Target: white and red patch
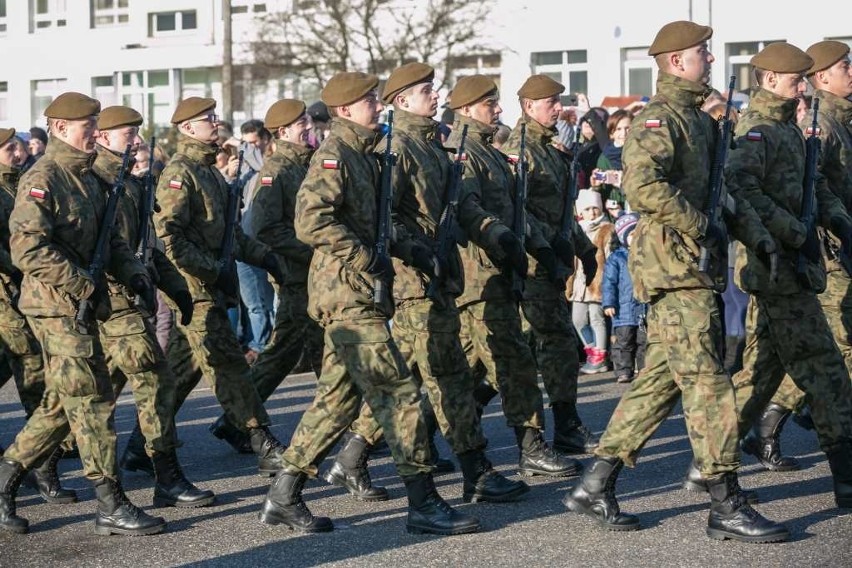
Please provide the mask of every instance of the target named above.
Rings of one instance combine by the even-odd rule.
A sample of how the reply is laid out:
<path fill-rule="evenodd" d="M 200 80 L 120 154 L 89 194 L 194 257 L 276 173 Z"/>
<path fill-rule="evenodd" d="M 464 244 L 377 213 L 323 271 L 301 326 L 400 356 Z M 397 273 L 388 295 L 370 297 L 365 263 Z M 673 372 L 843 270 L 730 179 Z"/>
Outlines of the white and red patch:
<path fill-rule="evenodd" d="M 260 181 L 262 186 L 271 186 L 273 183 L 273 177 L 271 176 L 262 176 Z"/>
<path fill-rule="evenodd" d="M 513 164 L 517 164 L 519 161 L 519 155 L 514 154 L 511 154 L 507 155 L 508 160 Z"/>
<path fill-rule="evenodd" d="M 814 134 L 814 130 L 813 127 L 808 126 L 805 132 L 806 136 L 810 136 Z M 821 135 L 821 128 L 817 126 L 815 133 L 816 137 Z"/>
<path fill-rule="evenodd" d="M 182 182 L 183 181 L 174 179 L 169 181 L 168 186 L 171 189 L 175 189 L 177 190 L 182 189 Z"/>
<path fill-rule="evenodd" d="M 340 169 L 339 164 L 340 166 L 339 160 L 333 159 L 322 159 L 322 168 L 325 169 L 338 170 Z"/>
<path fill-rule="evenodd" d="M 762 141 L 762 133 L 758 131 L 749 131 L 746 135 L 746 140 L 751 141 L 758 141 L 756 142 Z"/>
<path fill-rule="evenodd" d="M 662 120 L 660 119 L 646 119 L 644 124 L 645 128 L 660 128 L 662 125 Z"/>
<path fill-rule="evenodd" d="M 44 188 L 32 187 L 29 192 L 29 196 L 39 199 L 44 199 L 47 195 L 48 191 Z"/>
<path fill-rule="evenodd" d="M 460 156 L 457 154 L 458 159 L 461 161 L 467 161 L 467 153 L 465 152 L 463 152 Z"/>

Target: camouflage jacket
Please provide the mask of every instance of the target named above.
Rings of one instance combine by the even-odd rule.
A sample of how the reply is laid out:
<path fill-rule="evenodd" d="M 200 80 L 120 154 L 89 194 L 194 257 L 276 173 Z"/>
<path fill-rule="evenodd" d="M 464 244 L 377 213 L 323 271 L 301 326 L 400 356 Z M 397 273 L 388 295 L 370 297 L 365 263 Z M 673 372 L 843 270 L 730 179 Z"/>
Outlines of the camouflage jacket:
<path fill-rule="evenodd" d="M 623 188 L 631 208 L 641 214 L 630 249 L 628 266 L 633 281 L 636 298 L 641 302 L 649 302 L 654 296 L 669 290 L 697 288 L 724 289 L 727 278 L 727 258 L 715 265 L 717 269 L 710 274 L 701 273 L 697 267 L 700 248 L 696 240 L 705 233 L 708 221 L 703 211 L 709 200 L 709 181 L 718 135 L 717 123 L 699 108 L 710 91 L 707 86 L 685 80 L 660 71 L 655 95 L 633 121 L 622 154 L 624 169 Z M 755 247 L 759 241 L 770 239 L 750 205 L 729 186 L 728 191 L 736 206 L 736 219 L 728 220 L 728 230 L 748 247 Z M 719 254 L 728 254 L 726 249 Z"/>
<path fill-rule="evenodd" d="M 811 284 L 804 289 L 796 273 L 798 249 L 806 240 L 806 227 L 800 220 L 805 164 L 805 140 L 802 132 L 795 123 L 796 99 L 782 98 L 764 89 L 759 89 L 751 98 L 748 109 L 740 119 L 736 131 L 736 143 L 730 154 L 725 171 L 729 189 L 737 191 L 747 198 L 775 240 L 779 250 L 778 282 L 772 286 L 769 281 L 768 268 L 757 260 L 752 251 L 739 250 L 736 266 L 737 284 L 746 292 L 780 295 L 795 294 L 806 289 L 820 293 L 825 287 L 825 269 L 823 261 L 808 264 L 807 279 Z M 829 190 L 823 177 L 817 173 L 816 196 L 818 208 L 817 220 L 820 225 L 827 226 L 831 217 L 846 215 L 844 205 Z"/>
<path fill-rule="evenodd" d="M 396 110 L 392 150 L 398 156 L 393 178 L 395 247 L 400 256 L 394 263 L 395 274 L 394 293 L 398 304 L 405 301 L 425 298 L 429 278 L 410 265 L 410 251 L 416 242 L 433 251 L 437 250 L 438 226 L 446 203 L 447 191 L 450 180 L 452 162 L 441 143 L 437 131 L 438 123 L 428 117 L 422 117 L 403 110 Z M 447 261 L 449 266 L 448 273 L 458 275 L 455 279 L 447 275 L 442 280 L 443 291 L 453 296 L 458 296 L 464 288 L 463 272 L 457 247 L 452 247 Z M 377 150 L 384 150 L 387 143 L 383 139 L 377 146 Z"/>
<path fill-rule="evenodd" d="M 134 177 L 128 173 L 125 177 L 125 190 L 117 211 L 116 224 L 121 235 L 135 253 L 139 235 L 144 195 L 144 181 Z M 148 267 L 156 284 L 172 298 L 179 290 L 187 290 L 186 281 L 164 254 L 159 250 L 152 248 L 151 253 L 152 266 Z M 98 145 L 97 156 L 92 169 L 110 188 L 117 180 L 122 164 L 122 156 Z M 110 277 L 109 281 L 111 302 L 114 311 L 125 310 L 133 305 L 127 300 L 133 299 L 133 293 Z"/>
<path fill-rule="evenodd" d="M 848 212 L 852 210 L 852 101 L 818 89 L 813 96 L 820 99 L 817 134 L 821 140 L 821 151 L 818 171 L 826 178 L 827 186 L 842 203 Z M 840 240 L 824 230 L 823 241 L 827 245 L 826 267 L 828 272 L 843 270 L 834 253 L 840 248 Z M 806 137 L 810 136 L 813 118 L 813 113 L 809 111 L 799 124 Z"/>
<path fill-rule="evenodd" d="M 193 299 L 211 301 L 215 299 L 214 283 L 218 275 L 220 264 L 220 252 L 226 226 L 226 212 L 229 188 L 227 183 L 215 166 L 216 146 L 202 143 L 180 133 L 177 150 L 162 173 L 157 188 L 157 200 L 161 211 L 155 214 L 155 223 L 158 237 L 163 241 L 167 255 L 185 278 Z M 245 235 L 237 223 L 234 253 L 236 260 L 259 266 L 267 251 L 267 247 Z"/>
<path fill-rule="evenodd" d="M 459 220 L 469 240 L 467 247 L 461 252 L 465 275 L 465 289 L 458 301 L 459 305 L 479 301 L 512 299 L 510 279 L 505 277 L 500 265 L 506 258 L 498 242 L 501 235 L 512 230 L 511 225 L 514 217 L 515 179 L 509 158 L 491 145 L 495 127 L 458 115 L 448 145 L 457 147 L 464 125 L 469 127 L 465 148 L 466 157 L 459 204 Z M 533 250 L 550 246 L 537 223 L 527 223 L 526 249 Z"/>
<path fill-rule="evenodd" d="M 566 194 L 568 190 L 570 167 L 568 156 L 556 148 L 551 142 L 558 131 L 554 128 L 547 128 L 532 119 L 521 118 L 502 148 L 512 161 L 517 161 L 520 150 L 520 124 L 526 120 L 526 150 L 529 167 L 527 209 L 529 213 L 527 221 L 551 243 L 561 229 Z M 578 223 L 574 223 L 572 238 L 576 256 L 582 256 L 595 248 L 583 232 Z M 531 258 L 530 263 L 530 273 L 537 281 L 552 282 L 552 277 Z M 529 287 L 525 295 L 529 297 L 532 289 L 536 289 L 540 286 Z"/>
<path fill-rule="evenodd" d="M 94 252 L 107 201 L 107 186 L 91 171 L 95 153 L 87 154 L 68 145 L 58 138 L 53 138 L 44 154 L 21 178 L 14 208 L 10 220 L 12 260 L 25 273 L 18 306 L 23 315 L 39 317 L 74 317 L 79 301 L 92 295 L 95 285 L 88 271 Z M 110 274 L 126 285 L 134 274 L 148 274 L 115 228 L 106 251 L 106 266 Z"/>
<path fill-rule="evenodd" d="M 14 207 L 17 183 L 20 173 L 18 169 L 0 164 L 0 280 L 2 284 L 0 288 L 0 300 L 11 301 L 12 297 L 16 296 L 18 291 L 16 286 L 9 276 L 15 269 L 12 260 L 9 245 L 10 234 L 9 227 L 9 218 Z"/>
<path fill-rule="evenodd" d="M 308 276 L 308 312 L 313 319 L 325 323 L 335 320 L 350 320 L 370 318 L 391 318 L 394 310 L 392 299 L 382 306 L 373 306 L 373 278 L 365 271 L 374 259 L 378 220 L 377 202 L 380 185 L 380 165 L 374 150 L 379 134 L 344 118 L 333 118 L 330 133 L 312 157 L 306 177 L 297 194 L 295 225 L 297 238 L 314 248 Z"/>
<path fill-rule="evenodd" d="M 308 270 L 313 252 L 312 248 L 296 238 L 294 223 L 297 192 L 306 175 L 309 162 L 313 152 L 310 148 L 281 140 L 276 140 L 276 152 L 266 160 L 258 175 L 259 181 L 254 200 L 250 228 L 258 240 L 267 245 L 277 254 L 286 278 L 286 284 L 304 287 L 307 281 Z"/>

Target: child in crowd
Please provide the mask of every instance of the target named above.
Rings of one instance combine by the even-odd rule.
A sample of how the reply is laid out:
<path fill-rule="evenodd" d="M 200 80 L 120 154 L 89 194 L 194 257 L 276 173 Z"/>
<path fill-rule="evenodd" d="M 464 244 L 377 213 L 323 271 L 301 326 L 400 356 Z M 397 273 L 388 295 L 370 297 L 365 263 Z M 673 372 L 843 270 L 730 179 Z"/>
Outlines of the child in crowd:
<path fill-rule="evenodd" d="M 628 249 L 639 218 L 639 213 L 628 213 L 619 217 L 615 223 L 615 231 L 622 246 L 613 252 L 606 261 L 603 278 L 603 312 L 612 319 L 613 335 L 611 339 L 611 355 L 618 383 L 627 383 L 633 380 L 634 371 L 643 368 L 646 343 L 645 317 L 647 305 L 634 300 L 632 281 L 628 269 Z"/>

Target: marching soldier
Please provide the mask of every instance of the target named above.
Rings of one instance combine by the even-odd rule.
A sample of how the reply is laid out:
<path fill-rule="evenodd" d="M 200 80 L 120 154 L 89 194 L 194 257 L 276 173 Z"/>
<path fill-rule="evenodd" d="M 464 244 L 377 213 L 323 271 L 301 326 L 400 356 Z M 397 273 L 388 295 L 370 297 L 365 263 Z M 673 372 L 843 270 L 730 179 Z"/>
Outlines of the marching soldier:
<path fill-rule="evenodd" d="M 258 457 L 259 473 L 272 476 L 281 466 L 282 446 L 269 430 L 269 418 L 251 381 L 250 370 L 227 316 L 226 308 L 236 301 L 238 293 L 235 267 L 232 258 L 220 263 L 221 248 L 229 221 L 226 217 L 229 186 L 215 166 L 218 118 L 215 112 L 216 100 L 191 96 L 177 105 L 171 120 L 179 132 L 177 150 L 162 173 L 157 189 L 157 200 L 161 209 L 155 216 L 157 235 L 164 243 L 167 256 L 186 280 L 194 305 L 190 322 L 182 321 L 174 327 L 168 352 L 168 360 L 177 378 L 175 413 L 203 375 L 211 382 L 214 393 L 232 424 L 249 434 L 252 449 Z M 275 256 L 263 245 L 245 235 L 237 222 L 234 227 L 234 258 L 266 269 L 279 283 L 283 277 Z"/>
<path fill-rule="evenodd" d="M 737 145 L 732 151 L 725 171 L 729 188 L 746 196 L 781 249 L 777 283 L 770 282 L 766 268 L 756 261 L 752 252 L 738 254 L 736 269 L 739 286 L 751 295 L 746 320 L 747 336 L 743 369 L 733 377 L 738 409 L 740 435 L 745 435 L 787 374 L 809 397 L 812 417 L 822 450 L 827 454 L 833 476 L 836 503 L 840 507 L 852 507 L 852 382 L 817 295 L 826 289 L 826 275 L 816 224 L 828 229 L 840 241 L 842 254 L 852 253 L 852 220 L 839 196 L 833 195 L 823 176 L 816 171 L 814 222 L 810 227 L 801 220 L 806 157 L 803 133 L 795 124 L 797 96 L 804 85 L 804 75 L 817 64 L 808 54 L 789 44 L 780 42 L 771 44 L 751 59 L 759 85 L 737 127 Z M 828 161 L 838 155 L 829 147 Z M 834 183 L 839 172 L 831 172 Z"/>
<path fill-rule="evenodd" d="M 166 528 L 163 518 L 149 516 L 132 504 L 123 492 L 116 470 L 116 438 L 112 420 L 114 399 L 96 321 L 77 317 L 80 304 L 88 301 L 92 308 L 88 315 L 105 322 L 112 312 L 104 279 L 96 281 L 88 271 L 106 210 L 105 185 L 92 173 L 97 134 L 98 101 L 79 93 L 69 92 L 58 96 L 45 110 L 52 139 L 44 156 L 22 177 L 10 222 L 12 261 L 24 274 L 18 308 L 28 321 L 43 350 L 45 365 L 45 393 L 41 402 L 0 462 L 0 527 L 19 533 L 28 531 L 28 522 L 15 514 L 15 494 L 24 472 L 46 460 L 71 430 L 76 438 L 85 475 L 95 486 L 98 504 L 95 525 L 96 534 L 154 534 Z M 111 274 L 135 293 L 149 298 L 155 291 L 147 273 L 115 229 L 108 239 L 104 258 Z"/>
<path fill-rule="evenodd" d="M 714 121 L 699 108 L 710 91 L 708 84 L 713 56 L 706 47 L 713 29 L 684 21 L 669 23 L 659 31 L 649 50 L 660 69 L 656 94 L 634 120 L 624 148 L 624 188 L 631 207 L 641 214 L 628 258 L 637 300 L 650 303 L 647 321 L 648 341 L 645 366 L 618 404 L 596 451 L 596 460 L 563 503 L 572 511 L 589 515 L 610 531 L 636 530 L 641 526 L 637 517 L 620 512 L 615 496 L 615 481 L 624 464 L 633 466 L 640 450 L 676 404 L 681 399 L 696 463 L 709 489 L 711 504 L 707 535 L 716 539 L 730 538 L 747 542 L 774 542 L 788 538 L 787 529 L 760 516 L 740 492 L 736 471 L 739 465 L 736 404 L 733 387 L 720 359 L 721 321 L 714 290 L 723 289 L 727 272 L 727 230 L 705 215 L 714 147 L 719 141 Z M 727 216 L 732 234 L 740 241 L 758 251 L 752 262 L 770 264 L 775 245 L 748 203 L 736 192 L 729 190 L 736 207 L 736 216 Z M 698 258 L 702 246 L 714 259 L 706 273 L 699 270 Z"/>
<path fill-rule="evenodd" d="M 153 326 L 147 319 L 151 314 L 141 312 L 137 305 L 152 309 L 155 303 L 153 298 L 144 301 L 114 279 L 108 278 L 109 296 L 113 311 L 111 317 L 100 325 L 101 339 L 116 398 L 129 380 L 137 407 L 138 419 L 123 459 L 125 468 L 127 459 L 148 459 L 152 462 L 156 480 L 154 495 L 154 506 L 202 507 L 211 504 L 215 498 L 213 492 L 199 490 L 188 481 L 182 472 L 175 449 L 176 436 L 174 424 L 175 379 L 157 342 Z M 94 172 L 109 185 L 113 185 L 121 174 L 123 151 L 134 142 L 143 118 L 134 108 L 113 106 L 102 110 L 98 120 L 97 155 L 93 167 Z M 129 172 L 133 165 L 132 159 L 124 173 L 125 194 L 120 201 L 116 223 L 122 237 L 128 244 L 140 241 L 141 215 L 146 197 L 142 180 L 131 176 Z M 157 276 L 157 283 L 180 307 L 184 324 L 191 319 L 193 304 L 185 281 L 160 251 L 152 250 L 152 272 Z"/>
<path fill-rule="evenodd" d="M 330 133 L 313 157 L 307 175 L 297 195 L 295 226 L 297 238 L 315 248 L 308 276 L 308 313 L 324 327 L 325 353 L 316 398 L 299 423 L 284 457 L 286 465 L 276 476 L 261 510 L 260 520 L 266 524 L 282 524 L 308 533 L 333 530 L 330 519 L 311 515 L 300 496 L 307 476 L 316 476 L 318 464 L 356 416 L 363 399 L 367 402 L 385 432 L 397 469 L 405 483 L 409 498 L 408 531 L 455 535 L 479 530 L 479 520 L 453 510 L 439 495 L 432 479 L 426 427 L 420 407 L 420 391 L 389 331 L 387 320 L 393 316 L 394 303 L 390 293 L 376 297 L 376 281 L 385 284 L 389 293 L 394 270 L 389 258 L 376 250 L 380 171 L 375 151 L 382 105 L 377 96 L 378 77 L 369 74 L 344 72 L 331 77 L 321 95 L 334 117 Z"/>

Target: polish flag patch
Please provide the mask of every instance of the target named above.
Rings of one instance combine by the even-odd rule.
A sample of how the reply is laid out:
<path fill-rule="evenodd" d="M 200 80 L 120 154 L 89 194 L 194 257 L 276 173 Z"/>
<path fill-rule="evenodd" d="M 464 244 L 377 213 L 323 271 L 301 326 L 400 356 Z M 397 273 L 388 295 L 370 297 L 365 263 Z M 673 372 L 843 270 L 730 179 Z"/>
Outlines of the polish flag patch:
<path fill-rule="evenodd" d="M 182 189 L 182 182 L 183 181 L 174 179 L 169 181 L 168 186 L 169 188 L 174 189 L 178 189 L 176 190 Z"/>
<path fill-rule="evenodd" d="M 271 186 L 273 182 L 273 177 L 271 176 L 265 176 L 261 177 L 261 185 L 264 186 Z"/>
<path fill-rule="evenodd" d="M 29 192 L 29 196 L 40 199 L 44 199 L 48 193 L 46 189 L 36 187 L 32 187 Z"/>
<path fill-rule="evenodd" d="M 459 156 L 458 154 L 456 155 L 460 161 L 467 161 L 467 153 L 465 152 Z"/>
<path fill-rule="evenodd" d="M 513 164 L 517 164 L 519 161 L 519 155 L 514 154 L 511 154 L 507 155 L 508 160 Z"/>
<path fill-rule="evenodd" d="M 810 136 L 814 134 L 814 131 L 812 126 L 808 126 L 805 132 L 806 136 Z M 815 134 L 816 136 L 820 136 L 821 134 L 821 128 L 817 126 Z"/>
<path fill-rule="evenodd" d="M 646 120 L 645 121 L 645 128 L 658 128 L 662 126 L 662 120 L 660 119 L 648 119 Z"/>
<path fill-rule="evenodd" d="M 323 159 L 322 164 L 322 169 L 326 169 L 339 170 L 339 160 L 333 159 Z"/>
<path fill-rule="evenodd" d="M 746 139 L 749 141 L 762 141 L 762 133 L 757 131 L 749 131 L 746 135 Z"/>

